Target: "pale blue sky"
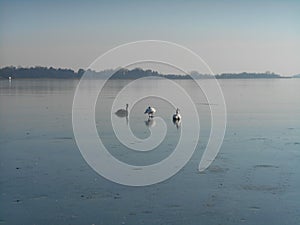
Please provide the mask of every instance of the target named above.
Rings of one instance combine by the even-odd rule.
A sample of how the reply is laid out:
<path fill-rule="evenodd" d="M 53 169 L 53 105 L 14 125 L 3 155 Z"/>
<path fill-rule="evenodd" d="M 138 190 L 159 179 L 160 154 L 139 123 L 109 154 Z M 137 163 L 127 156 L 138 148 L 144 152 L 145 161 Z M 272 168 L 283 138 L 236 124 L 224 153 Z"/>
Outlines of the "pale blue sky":
<path fill-rule="evenodd" d="M 248 71 L 252 72 L 263 72 L 268 70 L 285 75 L 300 74 L 300 1 L 180 1 L 44 1 L 0 0 L 0 66 L 14 65 L 19 66 L 32 66 L 39 65 L 78 69 L 87 67 L 99 56 L 108 50 L 121 44 L 134 41 L 148 39 L 155 39 L 175 42 L 189 48 L 201 56 L 210 66 L 215 73 Z"/>

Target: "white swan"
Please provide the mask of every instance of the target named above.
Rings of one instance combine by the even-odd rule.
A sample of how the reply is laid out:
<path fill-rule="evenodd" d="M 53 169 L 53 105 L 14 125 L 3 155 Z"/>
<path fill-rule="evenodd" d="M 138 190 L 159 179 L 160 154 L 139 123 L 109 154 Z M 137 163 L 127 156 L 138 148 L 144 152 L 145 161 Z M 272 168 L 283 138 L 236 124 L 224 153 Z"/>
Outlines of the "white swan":
<path fill-rule="evenodd" d="M 149 118 L 153 118 L 154 114 L 156 111 L 156 109 L 152 107 L 149 106 L 146 110 L 144 114 L 148 114 Z"/>
<path fill-rule="evenodd" d="M 120 109 L 115 112 L 115 114 L 119 117 L 127 117 L 128 115 L 128 104 L 126 104 L 126 108 L 124 109 Z"/>
<path fill-rule="evenodd" d="M 173 120 L 176 121 L 180 121 L 181 120 L 181 116 L 179 112 L 179 110 L 177 107 L 175 114 L 173 116 Z"/>

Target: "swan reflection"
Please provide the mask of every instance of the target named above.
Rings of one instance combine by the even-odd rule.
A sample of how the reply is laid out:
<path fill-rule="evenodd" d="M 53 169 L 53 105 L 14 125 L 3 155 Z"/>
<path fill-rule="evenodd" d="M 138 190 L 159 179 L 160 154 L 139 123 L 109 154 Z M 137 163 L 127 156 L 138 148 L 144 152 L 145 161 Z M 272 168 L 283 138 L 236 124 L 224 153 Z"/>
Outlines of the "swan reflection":
<path fill-rule="evenodd" d="M 178 130 L 180 128 L 181 120 L 174 120 L 173 118 L 173 123 L 176 127 Z"/>
<path fill-rule="evenodd" d="M 149 119 L 145 121 L 145 125 L 150 128 L 155 126 L 156 122 L 155 119 L 151 118 L 147 118 Z"/>

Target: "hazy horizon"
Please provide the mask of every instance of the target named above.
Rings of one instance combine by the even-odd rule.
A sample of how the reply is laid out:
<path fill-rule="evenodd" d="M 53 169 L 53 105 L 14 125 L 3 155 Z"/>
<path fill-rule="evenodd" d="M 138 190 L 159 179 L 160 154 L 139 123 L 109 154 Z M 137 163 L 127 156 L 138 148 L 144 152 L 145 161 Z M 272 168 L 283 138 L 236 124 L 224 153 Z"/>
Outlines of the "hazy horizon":
<path fill-rule="evenodd" d="M 10 1 L 0 0 L 0 67 L 11 66 L 20 66 L 24 67 L 41 66 L 60 68 L 69 68 L 76 71 L 80 68 L 86 68 L 97 58 L 112 48 L 125 43 L 141 40 L 163 40 L 177 43 L 190 49 L 203 58 L 215 74 L 226 73 L 253 72 L 264 72 L 269 71 L 286 76 L 299 74 L 300 70 L 300 41 L 300 31 L 299 20 L 300 2 L 291 0 L 287 1 L 254 1 L 248 2 L 222 1 L 195 1 L 185 2 L 181 1 L 163 2 L 133 1 L 128 2 L 116 1 L 89 1 L 85 2 L 73 1 L 37 1 L 33 0 L 24 2 L 17 0 Z"/>
<path fill-rule="evenodd" d="M 36 69 L 40 68 L 49 69 L 51 68 L 55 70 L 71 70 L 75 73 L 79 73 L 81 69 L 82 70 L 87 71 L 89 70 L 96 73 L 102 73 L 108 71 L 113 71 L 115 72 L 123 69 L 124 70 L 132 71 L 137 69 L 141 69 L 143 71 L 151 70 L 151 71 L 159 73 L 161 75 L 174 75 L 183 76 L 191 74 L 202 75 L 206 76 L 207 75 L 213 75 L 232 74 L 230 75 L 239 74 L 244 74 L 242 73 L 251 74 L 261 74 L 278 75 L 282 77 L 291 77 L 300 75 L 300 73 L 289 76 L 284 76 L 281 74 L 275 73 L 271 71 L 253 72 L 244 71 L 238 72 L 232 72 L 216 73 L 212 74 L 206 73 L 199 71 L 194 70 L 185 72 L 178 70 L 177 71 L 171 68 L 159 66 L 155 67 L 156 68 L 147 66 L 149 67 L 140 66 L 142 67 L 136 66 L 137 67 L 132 66 L 128 67 L 108 68 L 104 70 L 95 70 L 88 68 L 79 68 L 75 70 L 71 68 L 64 67 L 60 68 L 61 67 L 45 66 L 40 66 L 40 65 L 24 67 L 20 67 L 12 65 L 8 66 L 2 67 L 0 67 L 0 70 L 9 67 L 14 67 L 16 70 L 21 69 Z"/>

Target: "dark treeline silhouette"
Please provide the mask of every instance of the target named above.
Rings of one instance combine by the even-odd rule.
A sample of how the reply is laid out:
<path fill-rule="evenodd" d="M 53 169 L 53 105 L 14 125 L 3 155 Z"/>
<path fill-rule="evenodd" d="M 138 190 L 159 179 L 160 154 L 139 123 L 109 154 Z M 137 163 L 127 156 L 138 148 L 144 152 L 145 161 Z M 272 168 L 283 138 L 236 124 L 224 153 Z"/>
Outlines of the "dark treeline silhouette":
<path fill-rule="evenodd" d="M 242 73 L 233 74 L 231 73 L 224 73 L 216 76 L 217 79 L 247 79 L 268 78 L 281 78 L 281 76 L 277 74 L 271 73 L 265 72 L 267 73 L 248 73 L 244 72 Z"/>
<path fill-rule="evenodd" d="M 59 69 L 61 68 L 56 69 L 51 67 L 50 68 L 44 67 L 40 67 L 20 68 L 14 67 L 10 66 L 12 67 L 5 67 L 0 69 L 0 77 L 2 78 L 6 78 L 10 77 L 15 78 L 80 78 L 84 71 L 80 69 L 77 73 L 70 69 Z"/>
<path fill-rule="evenodd" d="M 58 68 L 58 69 L 51 67 L 32 67 L 28 68 L 16 67 L 10 66 L 12 67 L 5 67 L 0 69 L 0 78 L 4 79 L 8 79 L 8 77 L 12 77 L 12 79 L 19 78 L 38 78 L 73 79 L 77 79 L 81 78 L 84 73 L 90 73 L 91 77 L 96 78 L 102 78 L 111 77 L 111 79 L 135 79 L 143 77 L 162 77 L 170 79 L 191 79 L 191 75 L 173 74 L 162 74 L 152 70 L 144 70 L 140 68 L 137 68 L 130 70 L 122 68 L 114 70 L 106 70 L 97 72 L 90 70 L 86 70 L 80 69 L 76 72 L 71 69 L 64 69 Z M 248 73 L 244 72 L 242 73 L 225 73 L 214 76 L 218 79 L 246 79 L 269 78 L 287 78 L 285 77 L 281 77 L 280 75 L 268 72 L 264 73 Z M 196 71 L 191 72 L 193 78 L 200 79 L 209 79 L 214 77 L 206 74 L 201 74 Z"/>

